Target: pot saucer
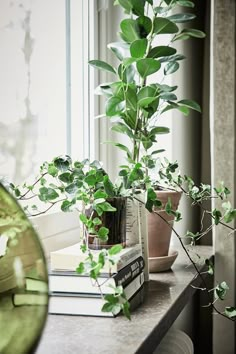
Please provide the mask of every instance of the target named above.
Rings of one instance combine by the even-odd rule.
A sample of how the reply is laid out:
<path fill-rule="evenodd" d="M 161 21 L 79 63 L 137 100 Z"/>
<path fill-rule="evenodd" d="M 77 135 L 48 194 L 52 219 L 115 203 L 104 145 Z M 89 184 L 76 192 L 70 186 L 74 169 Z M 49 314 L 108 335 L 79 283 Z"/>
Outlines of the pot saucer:
<path fill-rule="evenodd" d="M 149 272 L 152 273 L 161 272 L 169 270 L 173 264 L 178 255 L 178 251 L 173 250 L 171 251 L 170 251 L 168 256 L 158 257 L 149 257 Z"/>

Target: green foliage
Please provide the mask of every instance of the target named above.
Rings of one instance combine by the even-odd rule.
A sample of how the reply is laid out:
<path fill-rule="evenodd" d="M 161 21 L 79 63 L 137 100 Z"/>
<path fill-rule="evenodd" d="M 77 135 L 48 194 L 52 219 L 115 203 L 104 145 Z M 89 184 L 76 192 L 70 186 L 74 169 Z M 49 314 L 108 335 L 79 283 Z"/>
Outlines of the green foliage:
<path fill-rule="evenodd" d="M 215 290 L 214 294 L 216 299 L 224 300 L 227 293 L 227 290 L 229 290 L 229 288 L 226 282 L 224 281 L 222 282 L 215 287 Z"/>
<path fill-rule="evenodd" d="M 225 310 L 225 315 L 230 318 L 232 319 L 236 319 L 236 307 L 226 307 Z"/>
<path fill-rule="evenodd" d="M 88 63 L 100 69 L 110 71 L 116 75 L 116 79 L 110 84 L 101 84 L 96 92 L 106 97 L 106 116 L 115 120 L 112 130 L 128 136 L 131 143 L 131 148 L 119 143 L 112 143 L 126 153 L 127 161 L 132 164 L 142 161 L 143 155 L 150 155 L 146 167 L 155 165 L 157 157 L 151 154 L 154 144 L 158 143 L 158 135 L 160 131 L 153 129 L 161 114 L 173 109 L 177 109 L 187 117 L 192 109 L 201 112 L 200 106 L 194 101 L 187 99 L 178 100 L 177 95 L 173 92 L 177 90 L 177 85 L 171 88 L 161 83 L 156 82 L 149 84 L 148 79 L 158 71 L 163 72 L 164 76 L 171 75 L 179 69 L 180 63 L 185 57 L 177 52 L 171 43 L 176 40 L 192 38 L 204 38 L 204 33 L 196 29 L 184 27 L 186 23 L 195 19 L 195 14 L 190 12 L 186 13 L 172 12 L 176 8 L 183 6 L 189 8 L 194 8 L 194 2 L 185 0 L 161 1 L 155 3 L 151 0 L 136 1 L 132 0 L 116 0 L 114 4 L 122 7 L 126 16 L 120 23 L 120 34 L 121 42 L 110 43 L 108 47 L 120 61 L 118 67 L 114 68 L 108 63 L 94 59 Z M 155 46 L 153 42 L 157 40 L 164 34 L 168 34 L 172 37 L 168 45 Z"/>

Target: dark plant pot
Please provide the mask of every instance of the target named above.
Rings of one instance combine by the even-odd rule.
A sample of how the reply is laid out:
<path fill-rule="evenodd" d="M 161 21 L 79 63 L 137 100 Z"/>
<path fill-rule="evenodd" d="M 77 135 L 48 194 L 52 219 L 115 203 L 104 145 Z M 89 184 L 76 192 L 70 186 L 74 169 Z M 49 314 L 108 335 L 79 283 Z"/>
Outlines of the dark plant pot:
<path fill-rule="evenodd" d="M 116 208 L 115 212 L 104 212 L 101 218 L 102 222 L 102 226 L 103 226 L 109 229 L 108 240 L 105 242 L 101 240 L 97 237 L 93 235 L 89 235 L 88 240 L 88 247 L 91 249 L 99 250 L 103 248 L 110 248 L 116 244 L 120 244 L 125 247 L 126 243 L 126 210 L 127 198 L 123 197 L 118 197 L 114 198 L 110 198 L 107 200 L 112 206 Z M 94 215 L 94 217 L 96 216 L 98 215 Z"/>

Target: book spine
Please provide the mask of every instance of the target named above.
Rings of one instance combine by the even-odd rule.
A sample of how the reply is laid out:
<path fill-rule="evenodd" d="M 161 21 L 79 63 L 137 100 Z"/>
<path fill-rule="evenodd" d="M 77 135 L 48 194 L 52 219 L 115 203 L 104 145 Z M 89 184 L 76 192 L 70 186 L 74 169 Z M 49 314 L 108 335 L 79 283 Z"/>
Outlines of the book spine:
<path fill-rule="evenodd" d="M 128 284 L 138 275 L 143 271 L 144 267 L 144 261 L 142 256 L 139 256 L 138 258 L 134 260 L 127 266 L 122 269 L 117 273 L 114 276 L 114 278 L 116 286 L 122 285 L 124 287 Z"/>
<path fill-rule="evenodd" d="M 142 248 L 142 255 L 144 259 L 145 265 L 144 276 L 145 274 L 145 281 L 149 281 L 149 268 L 148 249 L 148 232 L 147 217 L 147 213 L 148 213 L 145 207 L 145 205 L 140 202 L 139 205 L 139 226 L 140 230 L 139 231 L 140 237 L 140 241 Z M 139 196 L 139 198 L 145 200 L 145 195 L 141 195 L 143 196 Z"/>
<path fill-rule="evenodd" d="M 139 243 L 139 226 L 138 221 L 139 205 L 138 201 L 128 199 L 127 201 L 126 222 L 126 245 L 128 246 L 132 246 Z"/>
<path fill-rule="evenodd" d="M 137 245 L 130 249 L 130 251 L 122 255 L 118 262 L 116 266 L 117 269 L 112 269 L 114 272 L 119 271 L 130 263 L 137 258 L 142 255 L 142 251 L 140 245 Z"/>

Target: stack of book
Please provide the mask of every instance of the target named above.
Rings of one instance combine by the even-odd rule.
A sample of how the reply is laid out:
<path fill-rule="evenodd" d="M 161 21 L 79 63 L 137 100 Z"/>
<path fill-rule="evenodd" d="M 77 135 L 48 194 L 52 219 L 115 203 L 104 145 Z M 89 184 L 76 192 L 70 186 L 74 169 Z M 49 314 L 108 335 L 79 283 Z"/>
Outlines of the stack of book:
<path fill-rule="evenodd" d="M 91 316 L 104 316 L 113 317 L 112 313 L 106 313 L 101 311 L 103 305 L 105 301 L 101 295 L 111 294 L 114 291 L 110 285 L 115 286 L 122 285 L 127 299 L 130 304 L 131 310 L 138 306 L 143 301 L 144 293 L 143 285 L 144 283 L 144 262 L 140 245 L 125 248 L 118 254 L 118 262 L 114 265 L 110 266 L 108 265 L 104 267 L 98 279 L 99 287 L 89 276 L 83 275 L 79 275 L 75 270 L 81 262 L 85 261 L 87 255 L 82 252 L 79 243 L 74 245 L 57 251 L 51 252 L 50 257 L 49 286 L 50 295 L 49 306 L 49 313 L 54 314 L 84 315 Z M 99 251 L 92 251 L 95 257 Z"/>

